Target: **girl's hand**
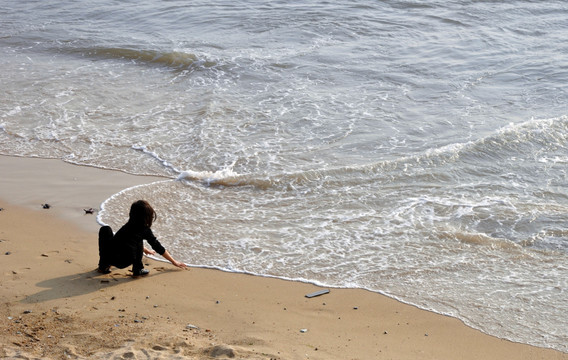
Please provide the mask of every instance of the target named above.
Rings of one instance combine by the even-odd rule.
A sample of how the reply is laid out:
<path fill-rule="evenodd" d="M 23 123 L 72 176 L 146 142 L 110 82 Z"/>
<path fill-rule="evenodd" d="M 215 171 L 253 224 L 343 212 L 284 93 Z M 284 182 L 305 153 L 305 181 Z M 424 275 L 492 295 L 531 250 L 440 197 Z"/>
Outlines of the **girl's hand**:
<path fill-rule="evenodd" d="M 148 249 L 145 247 L 144 246 L 143 252 L 147 255 L 154 255 L 156 252 L 152 250 Z"/>
<path fill-rule="evenodd" d="M 167 250 L 162 254 L 163 257 L 169 261 L 175 266 L 179 268 L 180 268 L 184 269 L 188 267 L 185 264 L 178 261 L 173 258 Z"/>
<path fill-rule="evenodd" d="M 184 269 L 188 267 L 185 264 L 175 260 L 171 262 L 173 263 L 172 264 L 177 267 L 180 268 Z"/>

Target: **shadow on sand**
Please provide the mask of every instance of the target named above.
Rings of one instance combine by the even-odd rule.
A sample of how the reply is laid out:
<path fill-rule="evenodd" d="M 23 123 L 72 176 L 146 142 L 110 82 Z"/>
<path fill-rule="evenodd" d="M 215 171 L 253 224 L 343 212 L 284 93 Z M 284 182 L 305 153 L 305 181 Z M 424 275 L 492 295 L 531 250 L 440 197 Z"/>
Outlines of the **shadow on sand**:
<path fill-rule="evenodd" d="M 20 301 L 22 303 L 35 303 L 67 298 L 89 294 L 108 287 L 125 284 L 134 281 L 142 281 L 150 279 L 161 274 L 176 270 L 160 267 L 155 267 L 149 275 L 136 277 L 122 272 L 113 272 L 109 274 L 100 274 L 96 269 L 91 271 L 54 278 L 42 281 L 35 285 L 46 289 L 28 296 Z"/>

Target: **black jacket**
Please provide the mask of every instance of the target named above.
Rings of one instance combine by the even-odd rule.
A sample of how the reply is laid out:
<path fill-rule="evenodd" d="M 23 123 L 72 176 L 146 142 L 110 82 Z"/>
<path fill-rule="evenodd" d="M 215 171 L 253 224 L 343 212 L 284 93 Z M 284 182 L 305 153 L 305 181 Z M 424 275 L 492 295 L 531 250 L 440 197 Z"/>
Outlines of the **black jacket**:
<path fill-rule="evenodd" d="M 113 249 L 111 257 L 113 258 L 112 265 L 122 268 L 133 264 L 135 268 L 142 268 L 142 264 L 143 250 L 144 246 L 143 241 L 146 240 L 150 245 L 154 251 L 163 256 L 165 249 L 154 235 L 149 227 L 137 225 L 129 222 L 120 228 L 111 240 Z"/>

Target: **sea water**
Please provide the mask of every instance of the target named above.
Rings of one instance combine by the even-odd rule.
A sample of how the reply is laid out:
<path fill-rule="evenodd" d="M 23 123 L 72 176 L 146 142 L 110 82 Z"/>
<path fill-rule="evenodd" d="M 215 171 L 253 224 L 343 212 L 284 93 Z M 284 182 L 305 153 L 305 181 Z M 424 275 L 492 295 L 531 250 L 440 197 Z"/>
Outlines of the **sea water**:
<path fill-rule="evenodd" d="M 566 109 L 568 74 L 568 3 L 564 1 L 376 0 L 320 2 L 278 1 L 64 1 L 0 1 L 0 154 L 56 158 L 72 163 L 164 177 L 162 181 L 121 191 L 102 203 L 98 221 L 117 228 L 125 221 L 131 201 L 146 198 L 159 213 L 155 231 L 162 243 L 181 260 L 192 265 L 310 282 L 332 287 L 369 289 L 436 312 L 451 315 L 484 332 L 515 341 L 568 351 L 568 232 L 567 217 L 568 113 Z"/>

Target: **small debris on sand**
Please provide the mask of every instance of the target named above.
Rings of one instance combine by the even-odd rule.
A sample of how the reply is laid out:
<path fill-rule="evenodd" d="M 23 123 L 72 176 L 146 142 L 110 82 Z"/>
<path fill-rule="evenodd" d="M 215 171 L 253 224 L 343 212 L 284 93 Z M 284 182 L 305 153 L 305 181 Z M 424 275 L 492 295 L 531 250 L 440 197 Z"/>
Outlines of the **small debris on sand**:
<path fill-rule="evenodd" d="M 234 358 L 235 354 L 233 349 L 227 346 L 223 345 L 218 345 L 210 348 L 205 351 L 210 357 L 217 358 L 223 357 Z"/>

